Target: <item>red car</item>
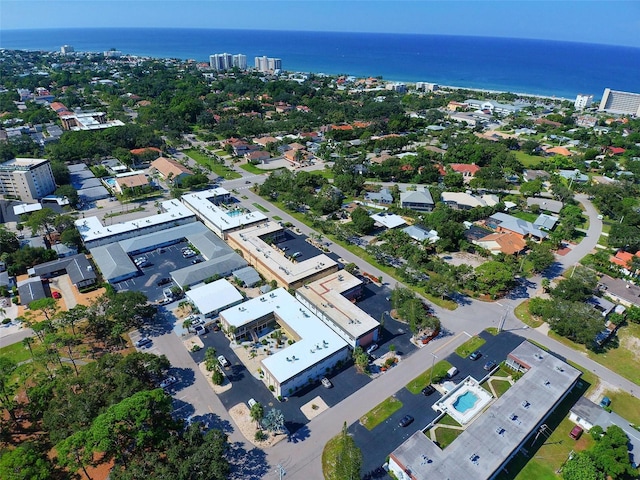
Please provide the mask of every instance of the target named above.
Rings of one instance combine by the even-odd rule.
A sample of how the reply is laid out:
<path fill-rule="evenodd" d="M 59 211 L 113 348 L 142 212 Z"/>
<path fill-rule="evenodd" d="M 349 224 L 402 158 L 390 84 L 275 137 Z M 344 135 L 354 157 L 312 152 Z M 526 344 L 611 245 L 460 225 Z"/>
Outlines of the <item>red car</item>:
<path fill-rule="evenodd" d="M 55 299 L 59 299 L 61 298 L 61 294 L 59 292 L 55 291 L 52 292 L 52 297 Z"/>

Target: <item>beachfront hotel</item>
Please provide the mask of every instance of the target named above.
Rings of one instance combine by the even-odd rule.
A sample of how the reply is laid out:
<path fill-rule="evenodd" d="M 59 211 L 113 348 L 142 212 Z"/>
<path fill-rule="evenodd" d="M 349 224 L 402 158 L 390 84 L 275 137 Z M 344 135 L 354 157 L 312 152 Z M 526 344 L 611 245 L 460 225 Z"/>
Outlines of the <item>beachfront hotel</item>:
<path fill-rule="evenodd" d="M 598 110 L 615 114 L 640 116 L 640 94 L 627 92 L 617 91 L 605 88 L 602 99 Z"/>
<path fill-rule="evenodd" d="M 49 159 L 15 158 L 4 163 L 0 164 L 0 194 L 10 198 L 15 198 L 27 202 L 34 202 L 54 192 L 56 187 Z"/>
<path fill-rule="evenodd" d="M 443 416 L 450 413 L 466 429 L 449 445 L 443 450 L 427 436 L 429 427 L 419 430 L 390 454 L 389 468 L 399 480 L 424 480 L 428 479 L 475 480 L 496 478 L 507 464 L 531 439 L 542 427 L 548 417 L 578 382 L 581 372 L 549 353 L 525 340 L 507 356 L 506 367 L 523 375 L 502 396 L 493 401 L 477 382 L 469 377 L 458 384 L 453 384 L 446 395 L 433 407 Z"/>

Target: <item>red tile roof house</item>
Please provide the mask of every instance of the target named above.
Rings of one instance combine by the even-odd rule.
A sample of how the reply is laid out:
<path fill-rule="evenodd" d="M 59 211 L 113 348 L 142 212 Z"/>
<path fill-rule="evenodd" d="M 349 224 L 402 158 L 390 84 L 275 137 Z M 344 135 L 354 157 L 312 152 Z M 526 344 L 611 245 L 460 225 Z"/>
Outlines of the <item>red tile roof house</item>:
<path fill-rule="evenodd" d="M 631 262 L 634 257 L 640 258 L 640 250 L 635 255 L 625 251 L 619 250 L 614 256 L 610 257 L 610 262 L 614 264 L 619 266 L 622 273 L 626 275 L 638 275 L 638 269 L 634 272 L 631 271 Z"/>
<path fill-rule="evenodd" d="M 465 178 L 469 178 L 474 177 L 476 173 L 481 169 L 476 164 L 463 164 L 453 163 L 448 166 L 456 173 L 461 173 Z"/>
<path fill-rule="evenodd" d="M 611 146 L 607 148 L 608 152 L 612 155 L 620 155 L 624 153 L 625 153 L 626 150 L 624 148 L 618 147 L 613 147 Z"/>

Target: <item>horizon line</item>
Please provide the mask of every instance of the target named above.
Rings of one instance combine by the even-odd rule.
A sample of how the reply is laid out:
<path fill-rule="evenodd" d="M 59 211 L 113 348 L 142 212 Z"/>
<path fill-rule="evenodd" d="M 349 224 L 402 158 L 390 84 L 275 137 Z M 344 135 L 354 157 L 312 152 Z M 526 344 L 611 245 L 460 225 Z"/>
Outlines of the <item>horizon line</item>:
<path fill-rule="evenodd" d="M 195 27 L 183 26 L 179 27 L 171 26 L 146 26 L 142 27 L 138 26 L 75 26 L 73 27 L 40 27 L 18 28 L 3 28 L 3 31 L 49 31 L 72 30 L 111 30 L 115 29 L 136 30 L 199 30 L 222 31 L 242 31 L 296 33 L 331 33 L 356 35 L 361 34 L 388 35 L 408 36 L 451 37 L 515 40 L 535 41 L 561 43 L 588 45 L 597 45 L 623 48 L 640 49 L 640 45 L 636 45 L 613 43 L 599 43 L 590 41 L 565 40 L 531 37 L 519 37 L 487 35 L 479 35 L 444 33 L 400 32 L 347 31 L 339 30 L 291 30 L 260 28 L 253 28 Z"/>

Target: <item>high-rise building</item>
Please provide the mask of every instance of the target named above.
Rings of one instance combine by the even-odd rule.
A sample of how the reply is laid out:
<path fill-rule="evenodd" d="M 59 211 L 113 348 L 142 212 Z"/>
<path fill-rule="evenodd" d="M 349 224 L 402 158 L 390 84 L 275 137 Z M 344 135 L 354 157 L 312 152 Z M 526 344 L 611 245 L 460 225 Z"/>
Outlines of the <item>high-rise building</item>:
<path fill-rule="evenodd" d="M 210 67 L 217 71 L 224 71 L 232 69 L 233 67 L 237 67 L 241 69 L 246 69 L 246 56 L 242 54 L 233 55 L 228 53 L 222 53 L 210 55 L 209 59 Z"/>
<path fill-rule="evenodd" d="M 50 163 L 48 159 L 16 158 L 0 164 L 0 194 L 14 198 L 18 198 L 23 201 L 32 202 L 42 198 L 54 192 L 56 187 Z"/>
<path fill-rule="evenodd" d="M 586 108 L 590 107 L 593 101 L 593 95 L 579 94 L 578 94 L 575 101 L 574 105 L 576 110 L 583 110 Z"/>
<path fill-rule="evenodd" d="M 266 56 L 260 57 L 255 57 L 255 69 L 263 73 L 273 73 L 277 70 L 282 70 L 282 63 L 281 59 L 277 58 L 270 58 Z"/>
<path fill-rule="evenodd" d="M 240 54 L 235 54 L 237 55 L 233 55 L 233 67 L 239 68 L 241 70 L 246 70 L 247 68 L 247 59 L 246 55 Z"/>
<path fill-rule="evenodd" d="M 640 94 L 612 90 L 607 87 L 604 91 L 602 99 L 599 108 L 600 111 L 617 114 L 640 116 Z"/>
<path fill-rule="evenodd" d="M 61 53 L 65 55 L 71 53 L 73 53 L 75 50 L 73 46 L 69 45 L 63 45 L 61 48 Z"/>

